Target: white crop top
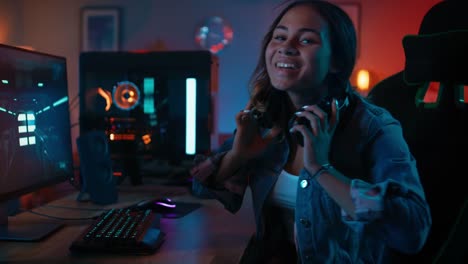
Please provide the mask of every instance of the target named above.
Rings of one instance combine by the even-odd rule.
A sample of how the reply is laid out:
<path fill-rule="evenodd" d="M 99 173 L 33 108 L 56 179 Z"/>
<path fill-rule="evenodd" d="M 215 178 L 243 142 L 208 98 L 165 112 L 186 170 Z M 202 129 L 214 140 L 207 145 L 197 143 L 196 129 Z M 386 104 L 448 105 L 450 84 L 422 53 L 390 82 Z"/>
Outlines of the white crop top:
<path fill-rule="evenodd" d="M 282 170 L 274 187 L 270 195 L 269 199 L 272 204 L 280 207 L 294 210 L 295 208 L 297 189 L 298 179 L 299 177 L 291 174 L 283 170 Z"/>
<path fill-rule="evenodd" d="M 286 230 L 286 237 L 290 242 L 295 243 L 294 228 L 294 219 L 296 199 L 298 180 L 299 177 L 291 174 L 283 170 L 280 174 L 277 180 L 273 189 L 270 193 L 268 200 L 269 204 L 279 208 L 280 215 L 279 215 Z"/>

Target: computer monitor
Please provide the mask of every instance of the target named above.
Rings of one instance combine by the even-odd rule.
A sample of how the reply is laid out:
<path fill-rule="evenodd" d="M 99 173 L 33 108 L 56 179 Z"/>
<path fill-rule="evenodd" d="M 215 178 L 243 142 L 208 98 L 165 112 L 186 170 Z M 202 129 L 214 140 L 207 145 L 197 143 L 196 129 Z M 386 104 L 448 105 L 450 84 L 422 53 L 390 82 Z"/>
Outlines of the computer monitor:
<path fill-rule="evenodd" d="M 73 175 L 73 165 L 71 139 L 67 77 L 66 59 L 62 57 L 0 44 L 0 240 L 39 240 L 58 228 L 56 223 L 19 223 L 15 222 L 15 217 L 9 217 L 7 211 L 7 203 L 33 191 L 65 181 Z"/>
<path fill-rule="evenodd" d="M 143 175 L 158 174 L 158 166 L 150 166 L 156 162 L 180 168 L 183 161 L 192 161 L 195 154 L 211 152 L 213 142 L 217 141 L 215 98 L 218 87 L 218 58 L 208 51 L 152 51 L 148 52 L 86 52 L 80 54 L 80 134 L 95 130 L 104 130 L 108 137 L 114 166 L 124 166 L 114 168 L 114 175 L 131 174 Z"/>

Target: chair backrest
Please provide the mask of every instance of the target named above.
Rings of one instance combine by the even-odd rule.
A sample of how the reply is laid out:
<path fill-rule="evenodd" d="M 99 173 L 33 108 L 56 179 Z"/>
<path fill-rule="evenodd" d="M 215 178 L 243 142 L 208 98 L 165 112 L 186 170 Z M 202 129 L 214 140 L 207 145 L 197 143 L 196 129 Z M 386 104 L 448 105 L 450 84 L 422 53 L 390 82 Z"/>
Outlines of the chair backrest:
<path fill-rule="evenodd" d="M 468 233 L 468 199 L 466 199 L 452 228 L 450 232 L 449 237 L 442 246 L 437 255 L 434 259 L 433 264 L 456 263 L 468 263 L 468 248 L 466 240 L 466 236 Z"/>
<path fill-rule="evenodd" d="M 418 262 L 429 263 L 434 260 L 448 240 L 454 238 L 449 235 L 456 224 L 460 210 L 468 197 L 465 186 L 461 182 L 465 176 L 463 165 L 467 163 L 468 155 L 464 153 L 468 148 L 467 124 L 468 120 L 468 109 L 462 93 L 463 86 L 468 84 L 468 18 L 465 14 L 468 4 L 463 1 L 443 1 L 432 7 L 424 17 L 418 35 L 407 35 L 403 40 L 406 62 L 403 70 L 383 80 L 375 85 L 368 96 L 371 101 L 389 110 L 395 118 L 401 122 L 405 139 L 417 161 L 421 179 L 432 214 L 433 223 L 429 237 L 423 249 L 415 258 Z M 435 85 L 439 89 L 437 101 L 433 103 L 424 102 L 422 98 L 430 85 Z M 461 245 L 450 248 L 465 251 Z M 466 236 L 466 229 L 456 228 Z"/>

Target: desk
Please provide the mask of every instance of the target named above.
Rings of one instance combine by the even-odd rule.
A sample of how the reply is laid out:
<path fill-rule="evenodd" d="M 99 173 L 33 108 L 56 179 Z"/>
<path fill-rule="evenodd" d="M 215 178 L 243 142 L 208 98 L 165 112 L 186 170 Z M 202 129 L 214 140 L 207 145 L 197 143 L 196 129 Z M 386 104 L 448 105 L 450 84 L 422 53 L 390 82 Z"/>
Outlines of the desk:
<path fill-rule="evenodd" d="M 66 220 L 64 227 L 43 240 L 38 242 L 0 242 L 0 262 L 7 262 L 40 263 L 44 264 L 55 263 L 186 263 L 237 263 L 255 227 L 249 190 L 246 195 L 243 206 L 239 212 L 234 215 L 228 212 L 218 201 L 209 199 L 201 199 L 191 196 L 188 188 L 184 187 L 153 185 L 145 185 L 139 186 L 127 186 L 119 187 L 119 202 L 109 206 L 96 205 L 90 202 L 76 202 L 77 192 L 33 210 L 51 215 L 69 218 L 80 218 L 93 216 L 101 213 L 95 209 L 104 208 L 123 207 L 148 198 L 154 198 L 156 194 L 169 197 L 176 201 L 202 203 L 201 207 L 183 217 L 175 219 L 161 219 L 161 230 L 166 233 L 165 241 L 155 254 L 147 256 L 128 256 L 104 254 L 100 255 L 70 254 L 69 247 L 73 240 L 90 224 L 92 220 Z M 15 216 L 12 220 L 16 223 L 31 223 L 35 221 L 56 221 L 26 212 Z"/>

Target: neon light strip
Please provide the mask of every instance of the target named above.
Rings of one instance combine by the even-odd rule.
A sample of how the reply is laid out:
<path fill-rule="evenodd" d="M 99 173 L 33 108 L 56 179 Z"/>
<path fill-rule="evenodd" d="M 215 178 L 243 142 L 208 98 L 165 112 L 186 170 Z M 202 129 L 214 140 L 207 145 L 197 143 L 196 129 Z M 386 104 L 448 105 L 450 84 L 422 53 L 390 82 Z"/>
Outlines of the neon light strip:
<path fill-rule="evenodd" d="M 98 89 L 98 94 L 102 96 L 106 101 L 106 104 L 105 111 L 109 111 L 111 107 L 112 103 L 112 98 L 110 92 L 109 92 L 105 90 L 100 87 Z"/>
<path fill-rule="evenodd" d="M 8 112 L 7 111 L 7 110 L 1 107 L 0 106 L 0 111 Z"/>
<path fill-rule="evenodd" d="M 68 101 L 68 97 L 66 96 L 53 103 L 53 107 L 55 107 L 67 101 Z"/>
<path fill-rule="evenodd" d="M 187 78 L 186 81 L 186 154 L 194 155 L 196 151 L 196 78 Z"/>
<path fill-rule="evenodd" d="M 151 78 L 147 77 L 149 78 L 144 78 L 143 84 L 144 88 L 144 113 L 146 113 L 150 114 L 155 112 L 154 103 L 155 78 Z"/>

